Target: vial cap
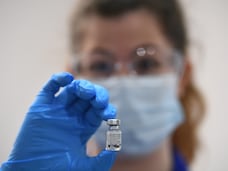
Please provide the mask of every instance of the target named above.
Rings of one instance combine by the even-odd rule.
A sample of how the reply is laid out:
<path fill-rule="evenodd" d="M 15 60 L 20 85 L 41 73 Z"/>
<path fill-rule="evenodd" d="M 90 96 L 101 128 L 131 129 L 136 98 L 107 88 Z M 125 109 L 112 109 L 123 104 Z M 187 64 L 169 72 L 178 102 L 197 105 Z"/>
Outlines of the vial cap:
<path fill-rule="evenodd" d="M 107 119 L 107 124 L 111 126 L 119 126 L 120 124 L 120 120 L 118 119 L 109 119 L 108 121 Z"/>

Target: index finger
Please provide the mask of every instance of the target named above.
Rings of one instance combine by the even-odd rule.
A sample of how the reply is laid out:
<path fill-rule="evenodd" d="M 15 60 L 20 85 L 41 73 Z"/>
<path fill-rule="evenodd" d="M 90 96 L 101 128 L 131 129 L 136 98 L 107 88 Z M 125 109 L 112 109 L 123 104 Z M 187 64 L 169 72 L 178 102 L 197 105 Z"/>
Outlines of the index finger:
<path fill-rule="evenodd" d="M 55 94 L 59 91 L 60 87 L 63 87 L 69 84 L 73 81 L 74 78 L 73 77 L 70 73 L 65 72 L 61 72 L 61 73 L 54 74 L 43 87 L 41 91 L 38 94 L 34 103 L 43 104 L 51 104 L 55 97 Z"/>

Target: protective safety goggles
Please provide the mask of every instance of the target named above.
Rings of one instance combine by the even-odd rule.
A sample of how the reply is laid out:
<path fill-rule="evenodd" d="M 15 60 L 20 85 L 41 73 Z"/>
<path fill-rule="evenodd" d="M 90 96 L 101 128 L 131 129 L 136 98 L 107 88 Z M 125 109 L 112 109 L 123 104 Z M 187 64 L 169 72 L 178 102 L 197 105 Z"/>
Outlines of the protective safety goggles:
<path fill-rule="evenodd" d="M 87 75 L 91 77 L 98 78 L 104 78 L 118 75 L 124 69 L 128 74 L 133 75 L 155 75 L 165 73 L 172 73 L 170 72 L 180 73 L 182 72 L 183 64 L 183 56 L 175 50 L 162 50 L 157 47 L 153 46 L 147 46 L 141 47 L 135 49 L 131 56 L 130 61 L 126 62 L 120 62 L 115 59 L 112 55 L 107 52 L 100 50 L 91 55 L 83 54 L 78 55 L 74 57 L 73 68 L 76 72 L 83 75 Z"/>

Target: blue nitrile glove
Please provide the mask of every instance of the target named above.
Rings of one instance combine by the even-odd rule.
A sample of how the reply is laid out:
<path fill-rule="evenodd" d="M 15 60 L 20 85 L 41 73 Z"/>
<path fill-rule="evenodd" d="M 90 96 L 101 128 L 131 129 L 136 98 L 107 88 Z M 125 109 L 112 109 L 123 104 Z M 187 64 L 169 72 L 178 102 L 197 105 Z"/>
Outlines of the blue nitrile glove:
<path fill-rule="evenodd" d="M 2 171 L 108 171 L 111 167 L 115 158 L 115 152 L 107 151 L 102 151 L 97 157 L 88 157 L 86 154 L 86 144 L 88 140 L 95 132 L 101 123 L 102 120 L 106 120 L 110 118 L 115 118 L 116 114 L 116 110 L 108 103 L 108 92 L 103 88 L 84 80 L 73 80 L 73 76 L 68 73 L 60 73 L 52 76 L 52 77 L 43 88 L 30 108 L 27 114 L 12 151 L 7 162 L 3 163 L 1 167 Z M 57 93 L 61 87 L 65 87 L 58 93 Z"/>

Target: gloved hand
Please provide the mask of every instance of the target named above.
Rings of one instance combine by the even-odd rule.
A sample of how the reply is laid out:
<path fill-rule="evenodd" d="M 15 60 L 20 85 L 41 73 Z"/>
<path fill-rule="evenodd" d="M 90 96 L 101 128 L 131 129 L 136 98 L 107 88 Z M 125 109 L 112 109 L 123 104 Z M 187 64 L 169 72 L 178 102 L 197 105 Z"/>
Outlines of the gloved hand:
<path fill-rule="evenodd" d="M 107 151 L 103 150 L 97 157 L 88 157 L 86 154 L 86 144 L 88 140 L 95 132 L 101 123 L 102 120 L 106 120 L 110 118 L 115 118 L 116 112 L 115 108 L 108 102 L 108 92 L 103 88 L 97 85 L 94 85 L 88 81 L 82 80 L 73 80 L 73 76 L 68 73 L 60 73 L 52 76 L 52 77 L 43 88 L 38 95 L 35 101 L 29 110 L 27 114 L 12 151 L 7 162 L 2 164 L 2 171 L 108 171 L 114 162 L 115 156 L 115 152 Z M 60 87 L 65 87 L 60 91 L 59 92 Z"/>

